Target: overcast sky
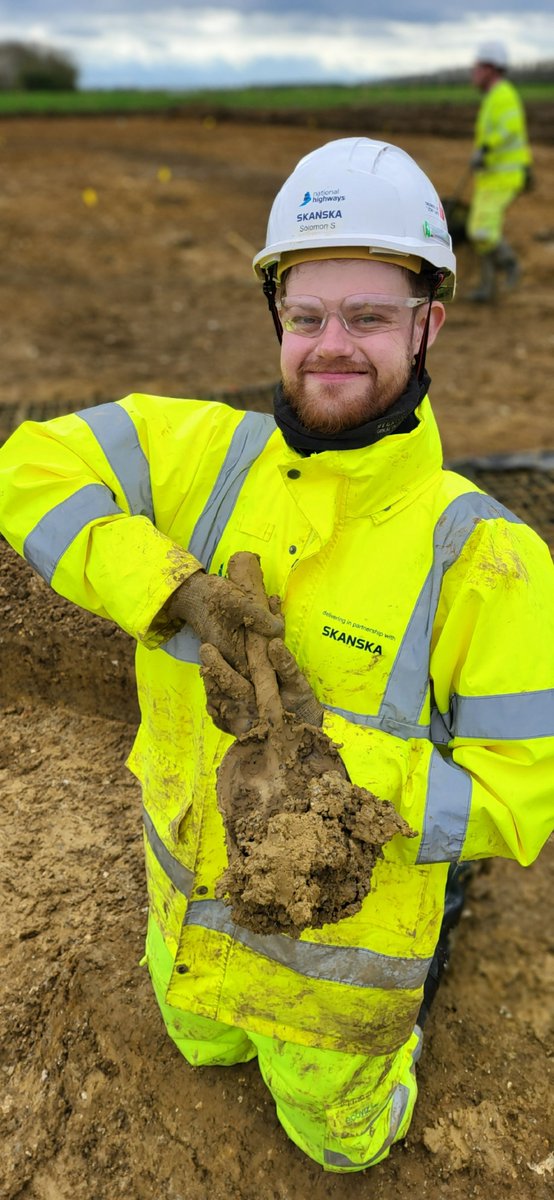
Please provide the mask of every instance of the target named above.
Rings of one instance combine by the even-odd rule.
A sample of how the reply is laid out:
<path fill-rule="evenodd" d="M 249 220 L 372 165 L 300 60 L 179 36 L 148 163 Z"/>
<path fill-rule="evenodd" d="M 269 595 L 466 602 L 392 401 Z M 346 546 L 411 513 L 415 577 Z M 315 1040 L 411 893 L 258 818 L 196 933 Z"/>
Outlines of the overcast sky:
<path fill-rule="evenodd" d="M 370 0 L 228 0 L 159 0 L 158 4 L 137 0 L 90 0 L 80 13 L 74 0 L 0 0 L 0 41 L 15 40 L 50 45 L 70 53 L 78 67 L 81 87 L 229 87 L 255 83 L 311 82 L 353 82 L 431 71 L 443 66 L 470 66 L 477 44 L 489 38 L 503 39 L 515 66 L 554 58 L 554 16 L 552 0 L 516 0 L 507 4 L 490 0 L 386 0 L 380 4 Z"/>

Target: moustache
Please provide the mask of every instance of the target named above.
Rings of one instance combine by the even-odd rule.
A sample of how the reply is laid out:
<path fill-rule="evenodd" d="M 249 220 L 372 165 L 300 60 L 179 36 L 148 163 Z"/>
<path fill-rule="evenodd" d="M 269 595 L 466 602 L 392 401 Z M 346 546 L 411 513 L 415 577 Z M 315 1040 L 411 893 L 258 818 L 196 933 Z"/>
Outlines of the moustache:
<path fill-rule="evenodd" d="M 351 366 L 346 366 L 341 362 L 332 362 L 322 365 L 312 365 L 306 362 L 301 369 L 302 374 L 315 374 L 319 373 L 324 374 L 332 373 L 339 374 L 369 374 L 370 371 L 367 365 Z"/>

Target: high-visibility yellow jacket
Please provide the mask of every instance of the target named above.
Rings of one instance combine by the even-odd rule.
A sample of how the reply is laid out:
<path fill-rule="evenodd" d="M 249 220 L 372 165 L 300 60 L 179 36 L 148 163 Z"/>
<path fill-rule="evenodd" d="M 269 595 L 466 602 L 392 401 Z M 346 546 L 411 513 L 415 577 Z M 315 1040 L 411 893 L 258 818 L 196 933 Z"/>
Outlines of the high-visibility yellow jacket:
<path fill-rule="evenodd" d="M 146 859 L 151 911 L 175 960 L 166 1000 L 201 1015 L 301 1044 L 386 1055 L 408 1040 L 415 1020 L 441 921 L 446 869 L 452 861 L 502 855 L 530 864 L 551 831 L 554 782 L 554 568 L 546 544 L 516 517 L 464 479 L 443 469 L 439 436 L 428 398 L 419 406 L 416 430 L 387 437 L 369 448 L 301 456 L 287 446 L 271 417 L 212 403 L 137 395 L 42 424 L 24 423 L 0 451 L 0 521 L 7 538 L 55 589 L 79 605 L 115 620 L 137 640 L 137 674 L 142 720 L 129 764 L 143 785 Z M 230 555 L 241 548 L 259 554 L 267 589 L 283 598 L 287 642 L 326 710 L 323 727 L 338 744 L 352 780 L 393 802 L 419 836 L 392 839 L 374 873 L 372 889 L 358 915 L 292 939 L 285 936 L 258 936 L 234 924 L 214 888 L 226 864 L 224 834 L 215 794 L 215 770 L 231 740 L 208 719 L 198 665 L 198 642 L 189 629 L 168 629 L 159 615 L 168 596 L 201 562 L 212 572 L 225 572 Z"/>
<path fill-rule="evenodd" d="M 485 162 L 476 177 L 477 186 L 489 189 L 521 191 L 525 181 L 525 169 L 530 166 L 532 157 L 528 141 L 525 112 L 518 93 L 511 82 L 502 78 L 483 97 L 477 114 L 474 137 L 475 148 L 486 147 Z"/>

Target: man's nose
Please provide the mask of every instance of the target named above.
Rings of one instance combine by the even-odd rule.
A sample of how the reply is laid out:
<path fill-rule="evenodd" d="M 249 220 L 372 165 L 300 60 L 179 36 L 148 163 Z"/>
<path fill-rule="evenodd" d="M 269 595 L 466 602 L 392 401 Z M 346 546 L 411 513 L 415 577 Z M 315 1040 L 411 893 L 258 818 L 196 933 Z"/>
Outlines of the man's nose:
<path fill-rule="evenodd" d="M 316 351 L 319 355 L 328 357 L 333 355 L 350 356 L 354 349 L 352 336 L 345 327 L 337 314 L 332 312 L 328 317 L 324 328 L 317 338 Z"/>

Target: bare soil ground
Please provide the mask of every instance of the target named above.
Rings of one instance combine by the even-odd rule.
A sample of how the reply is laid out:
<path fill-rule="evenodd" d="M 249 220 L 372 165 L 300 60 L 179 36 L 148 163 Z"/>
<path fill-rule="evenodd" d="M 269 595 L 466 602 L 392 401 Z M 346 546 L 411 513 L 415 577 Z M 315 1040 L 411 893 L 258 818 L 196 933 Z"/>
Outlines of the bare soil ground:
<path fill-rule="evenodd" d="M 408 1139 L 380 1167 L 353 1177 L 325 1175 L 286 1140 L 254 1063 L 238 1069 L 193 1071 L 166 1037 L 144 968 L 140 970 L 146 906 L 137 784 L 123 766 L 137 723 L 131 644 L 124 634 L 55 597 L 5 545 L 0 545 L 0 801 L 3 847 L 0 1012 L 0 1181 L 9 1200 L 304 1200 L 466 1199 L 537 1200 L 552 1194 L 554 1177 L 551 1137 L 552 1051 L 552 844 L 529 871 L 498 861 L 473 881 L 449 972 L 434 1005 L 419 1071 L 420 1097 Z M 262 244 L 270 200 L 298 157 L 323 141 L 351 131 L 160 118 L 13 120 L 0 123 L 3 342 L 1 360 L 0 432 L 28 415 L 45 416 L 141 390 L 183 396 L 226 393 L 231 403 L 266 408 L 278 370 L 277 347 L 249 267 L 250 254 Z M 509 216 L 508 231 L 525 268 L 520 288 L 490 310 L 475 309 L 463 300 L 473 280 L 470 258 L 461 246 L 459 296 L 430 359 L 432 394 L 448 459 L 554 448 L 551 400 L 554 237 L 554 150 L 536 144 L 537 189 L 517 202 Z M 431 175 L 442 195 L 451 194 L 463 173 L 469 147 L 464 140 L 419 133 L 414 115 L 414 130 L 395 138 Z M 547 538 L 553 523 L 552 488 L 538 489 L 534 521 Z M 513 507 L 527 502 L 521 474 Z M 369 136 L 390 136 L 390 131 L 371 127 Z"/>

